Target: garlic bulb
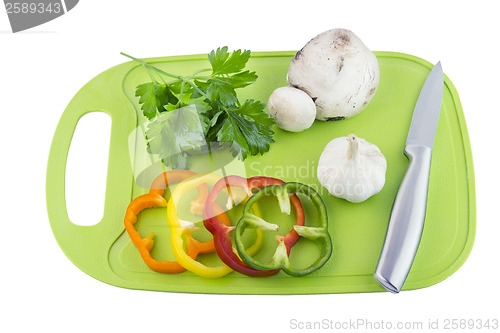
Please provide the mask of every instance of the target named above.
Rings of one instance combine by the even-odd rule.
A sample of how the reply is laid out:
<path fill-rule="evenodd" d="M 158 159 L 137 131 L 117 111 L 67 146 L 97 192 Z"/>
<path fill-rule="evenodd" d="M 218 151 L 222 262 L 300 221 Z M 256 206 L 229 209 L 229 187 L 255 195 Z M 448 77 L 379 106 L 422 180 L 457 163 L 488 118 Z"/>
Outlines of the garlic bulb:
<path fill-rule="evenodd" d="M 351 202 L 356 203 L 362 202 L 380 191 L 384 187 L 387 163 L 385 158 L 377 146 L 352 134 L 347 137 L 339 137 L 329 142 L 322 153 L 319 160 L 317 174 L 319 182 L 334 196 L 345 199 Z"/>

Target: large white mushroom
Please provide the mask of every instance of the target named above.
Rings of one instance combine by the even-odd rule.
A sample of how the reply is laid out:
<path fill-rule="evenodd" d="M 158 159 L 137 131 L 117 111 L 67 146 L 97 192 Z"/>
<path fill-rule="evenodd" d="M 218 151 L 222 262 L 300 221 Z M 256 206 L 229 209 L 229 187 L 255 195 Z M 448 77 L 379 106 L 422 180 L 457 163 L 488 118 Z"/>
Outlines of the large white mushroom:
<path fill-rule="evenodd" d="M 379 65 L 376 57 L 352 31 L 344 29 L 333 29 L 324 32 L 311 39 L 292 59 L 288 72 L 288 80 L 289 84 L 307 93 L 315 103 L 317 112 L 316 119 L 323 120 L 338 120 L 353 117 L 366 107 L 376 92 L 379 82 Z"/>

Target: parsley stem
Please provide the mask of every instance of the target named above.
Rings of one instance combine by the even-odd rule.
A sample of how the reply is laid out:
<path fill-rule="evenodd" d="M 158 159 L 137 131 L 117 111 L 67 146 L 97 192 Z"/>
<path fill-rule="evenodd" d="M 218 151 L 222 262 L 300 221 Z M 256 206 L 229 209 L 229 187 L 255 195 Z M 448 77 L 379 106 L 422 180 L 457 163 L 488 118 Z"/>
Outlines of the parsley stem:
<path fill-rule="evenodd" d="M 190 76 L 194 76 L 193 77 L 196 75 L 200 73 L 208 71 L 212 71 L 212 68 L 204 68 L 206 69 L 202 69 L 195 72 Z"/>
<path fill-rule="evenodd" d="M 121 52 L 120 54 L 129 58 L 140 63 L 142 65 L 152 69 L 158 72 L 159 73 L 164 74 L 164 75 L 179 79 L 182 79 L 182 76 L 177 75 L 166 72 L 142 60 L 129 55 L 125 53 Z"/>
<path fill-rule="evenodd" d="M 165 75 L 168 76 L 173 77 L 171 78 L 183 79 L 183 77 L 179 75 L 172 74 L 164 71 L 158 68 L 147 63 L 145 64 L 152 69 L 156 70 L 157 72 Z"/>
<path fill-rule="evenodd" d="M 183 102 L 182 102 L 184 90 L 185 81 L 183 80 L 181 84 L 179 96 L 179 107 L 182 107 Z"/>
<path fill-rule="evenodd" d="M 152 81 L 157 83 L 156 79 L 155 78 L 149 70 L 144 64 L 141 64 L 141 65 Z"/>
<path fill-rule="evenodd" d="M 208 95 L 200 89 L 193 83 L 190 81 L 184 81 L 186 82 L 193 87 L 193 89 L 197 91 L 199 93 L 204 97 L 207 99 L 210 99 Z"/>
<path fill-rule="evenodd" d="M 191 79 L 193 79 L 208 80 L 212 78 L 209 76 L 204 76 L 194 75 L 189 77 Z"/>

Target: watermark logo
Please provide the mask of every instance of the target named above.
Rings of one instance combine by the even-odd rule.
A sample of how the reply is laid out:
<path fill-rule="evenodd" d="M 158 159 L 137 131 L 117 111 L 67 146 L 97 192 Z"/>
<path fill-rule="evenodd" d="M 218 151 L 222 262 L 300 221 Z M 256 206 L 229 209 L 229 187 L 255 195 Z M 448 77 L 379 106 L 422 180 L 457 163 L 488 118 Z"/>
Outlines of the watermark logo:
<path fill-rule="evenodd" d="M 203 124 L 196 106 L 191 105 L 163 113 L 153 120 L 148 120 L 141 124 L 129 135 L 128 142 L 130 160 L 136 185 L 143 188 L 148 189 L 159 174 L 175 169 L 188 169 L 199 174 L 208 173 L 216 173 L 223 177 L 229 175 L 236 175 L 247 178 L 248 176 L 246 168 L 240 154 L 234 154 L 239 149 L 228 143 L 207 143 L 204 133 Z M 186 125 L 189 126 L 189 133 L 176 137 L 171 129 Z"/>
<path fill-rule="evenodd" d="M 65 14 L 76 6 L 79 0 L 4 0 L 5 7 L 13 33 L 21 31 L 35 27 L 50 21 Z"/>

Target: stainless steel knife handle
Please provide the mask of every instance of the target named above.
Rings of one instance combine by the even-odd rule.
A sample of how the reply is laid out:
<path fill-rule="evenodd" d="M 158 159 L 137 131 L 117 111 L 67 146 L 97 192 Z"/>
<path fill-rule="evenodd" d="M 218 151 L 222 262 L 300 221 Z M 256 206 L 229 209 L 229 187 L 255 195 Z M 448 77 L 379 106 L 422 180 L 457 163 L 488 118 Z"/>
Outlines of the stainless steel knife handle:
<path fill-rule="evenodd" d="M 385 240 L 374 276 L 380 285 L 392 293 L 399 293 L 406 279 L 411 267 L 419 245 L 423 229 L 426 211 L 427 195 L 432 149 L 426 146 L 408 145 L 405 148 L 405 154 L 409 160 L 409 165 L 400 187 L 393 205 Z"/>

